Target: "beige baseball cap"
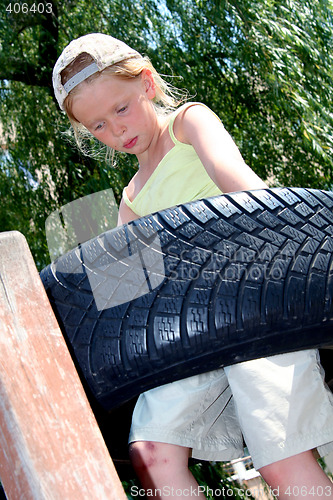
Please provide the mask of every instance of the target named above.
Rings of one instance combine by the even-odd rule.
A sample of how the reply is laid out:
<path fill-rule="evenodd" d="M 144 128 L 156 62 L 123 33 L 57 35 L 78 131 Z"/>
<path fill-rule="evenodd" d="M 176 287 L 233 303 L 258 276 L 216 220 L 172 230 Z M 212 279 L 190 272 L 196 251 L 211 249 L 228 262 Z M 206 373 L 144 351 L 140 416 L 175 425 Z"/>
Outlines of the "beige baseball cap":
<path fill-rule="evenodd" d="M 74 40 L 67 45 L 58 59 L 54 67 L 52 79 L 55 96 L 61 109 L 64 109 L 63 103 L 69 92 L 80 83 L 96 72 L 104 70 L 107 67 L 129 58 L 134 57 L 140 57 L 139 53 L 121 41 L 108 35 L 99 33 L 91 33 Z M 92 56 L 94 62 L 75 75 L 63 85 L 61 81 L 61 73 L 77 56 L 85 52 Z"/>

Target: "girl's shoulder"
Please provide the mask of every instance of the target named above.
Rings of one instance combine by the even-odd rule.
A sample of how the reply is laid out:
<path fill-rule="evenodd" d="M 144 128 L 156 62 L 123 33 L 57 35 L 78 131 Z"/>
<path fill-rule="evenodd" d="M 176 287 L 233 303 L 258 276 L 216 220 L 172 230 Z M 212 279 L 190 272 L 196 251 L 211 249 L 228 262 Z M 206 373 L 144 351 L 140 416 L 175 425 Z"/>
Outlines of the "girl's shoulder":
<path fill-rule="evenodd" d="M 171 137 L 174 136 L 179 141 L 185 143 L 190 143 L 188 136 L 189 130 L 192 128 L 200 129 L 201 127 L 206 128 L 218 122 L 221 126 L 221 122 L 217 115 L 205 104 L 198 102 L 188 102 L 179 107 L 176 111 L 171 114 L 169 128 Z"/>
<path fill-rule="evenodd" d="M 203 108 L 211 111 L 209 107 L 205 104 L 201 102 L 197 101 L 188 101 L 177 108 L 172 114 L 173 115 L 178 116 L 176 115 L 181 114 L 190 109 L 195 107 L 198 108 Z"/>
<path fill-rule="evenodd" d="M 202 110 L 202 109 L 211 111 L 209 107 L 204 104 L 200 102 L 186 102 L 178 108 L 171 113 L 170 118 L 170 122 L 179 121 L 185 117 L 188 113 L 189 111 L 194 109 L 198 110 L 198 109 Z"/>

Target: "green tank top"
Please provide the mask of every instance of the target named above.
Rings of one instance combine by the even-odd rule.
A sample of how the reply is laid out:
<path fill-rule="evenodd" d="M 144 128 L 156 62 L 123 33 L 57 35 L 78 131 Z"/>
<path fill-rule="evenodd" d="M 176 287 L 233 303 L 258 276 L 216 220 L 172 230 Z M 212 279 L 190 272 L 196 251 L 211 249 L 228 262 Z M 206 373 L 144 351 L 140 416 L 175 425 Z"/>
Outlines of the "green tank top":
<path fill-rule="evenodd" d="M 220 195 L 221 191 L 209 176 L 192 145 L 185 144 L 177 140 L 173 131 L 173 123 L 178 113 L 185 108 L 199 103 L 188 103 L 177 110 L 172 116 L 169 123 L 169 133 L 174 145 L 174 146 L 162 159 L 134 200 L 130 201 L 126 193 L 126 187 L 123 191 L 123 199 L 127 206 L 136 214 L 141 217 L 164 209 L 195 200 Z"/>

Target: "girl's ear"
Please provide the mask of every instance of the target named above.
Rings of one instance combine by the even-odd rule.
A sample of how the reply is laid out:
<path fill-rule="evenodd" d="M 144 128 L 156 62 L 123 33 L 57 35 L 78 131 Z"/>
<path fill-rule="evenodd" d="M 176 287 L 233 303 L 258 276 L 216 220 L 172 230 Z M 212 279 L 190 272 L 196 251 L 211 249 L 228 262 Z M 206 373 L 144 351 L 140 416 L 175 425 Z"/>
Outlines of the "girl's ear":
<path fill-rule="evenodd" d="M 149 99 L 153 99 L 156 95 L 156 91 L 155 84 L 152 72 L 148 69 L 144 69 L 141 74 L 142 81 L 144 86 L 144 91 L 146 92 L 147 96 Z"/>

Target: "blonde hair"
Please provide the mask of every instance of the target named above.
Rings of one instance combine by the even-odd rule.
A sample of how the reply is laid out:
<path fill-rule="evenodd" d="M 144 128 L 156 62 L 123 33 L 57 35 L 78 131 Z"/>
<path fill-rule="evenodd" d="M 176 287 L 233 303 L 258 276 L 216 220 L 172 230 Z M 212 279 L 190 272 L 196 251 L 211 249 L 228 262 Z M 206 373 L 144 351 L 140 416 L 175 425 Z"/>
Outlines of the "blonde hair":
<path fill-rule="evenodd" d="M 147 56 L 138 56 L 129 58 L 108 67 L 103 70 L 92 75 L 74 88 L 70 92 L 64 101 L 64 107 L 72 126 L 76 143 L 81 151 L 86 155 L 100 158 L 101 148 L 105 153 L 105 159 L 111 159 L 113 164 L 114 156 L 114 151 L 107 146 L 103 145 L 98 141 L 94 137 L 75 117 L 72 110 L 73 97 L 79 92 L 82 87 L 82 83 L 91 83 L 101 76 L 100 74 L 114 76 L 124 79 L 138 78 L 145 69 L 150 70 L 154 80 L 156 94 L 153 100 L 154 109 L 158 115 L 167 115 L 171 113 L 181 104 L 187 100 L 187 92 L 181 90 L 166 82 L 156 70 Z M 61 79 L 63 85 L 71 78 L 80 71 L 94 62 L 93 58 L 90 54 L 83 52 L 61 72 Z"/>

